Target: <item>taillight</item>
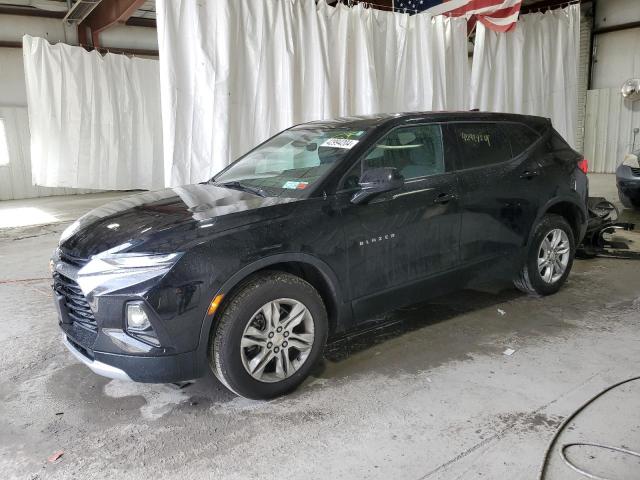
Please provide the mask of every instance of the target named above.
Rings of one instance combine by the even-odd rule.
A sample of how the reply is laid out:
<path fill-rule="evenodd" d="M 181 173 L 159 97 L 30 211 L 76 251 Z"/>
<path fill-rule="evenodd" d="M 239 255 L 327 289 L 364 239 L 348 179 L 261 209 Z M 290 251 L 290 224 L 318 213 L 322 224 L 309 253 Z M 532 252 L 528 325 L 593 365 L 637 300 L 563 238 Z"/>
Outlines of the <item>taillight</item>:
<path fill-rule="evenodd" d="M 583 173 L 587 174 L 588 172 L 588 160 L 585 158 L 584 158 L 578 162 L 577 166 Z"/>

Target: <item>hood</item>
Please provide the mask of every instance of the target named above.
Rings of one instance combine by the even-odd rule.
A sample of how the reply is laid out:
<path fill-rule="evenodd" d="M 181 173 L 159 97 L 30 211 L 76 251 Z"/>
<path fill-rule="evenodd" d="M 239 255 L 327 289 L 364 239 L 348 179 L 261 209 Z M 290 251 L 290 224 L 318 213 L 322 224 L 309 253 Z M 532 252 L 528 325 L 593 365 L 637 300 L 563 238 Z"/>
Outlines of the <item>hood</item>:
<path fill-rule="evenodd" d="M 249 193 L 207 184 L 197 184 L 138 194 L 111 202 L 84 215 L 66 229 L 60 238 L 60 248 L 68 255 L 81 259 L 109 250 L 113 253 L 136 252 L 173 252 L 194 241 L 201 242 L 203 236 L 263 220 L 269 220 L 280 215 L 273 209 L 264 208 L 298 201 L 294 198 L 262 197 Z"/>

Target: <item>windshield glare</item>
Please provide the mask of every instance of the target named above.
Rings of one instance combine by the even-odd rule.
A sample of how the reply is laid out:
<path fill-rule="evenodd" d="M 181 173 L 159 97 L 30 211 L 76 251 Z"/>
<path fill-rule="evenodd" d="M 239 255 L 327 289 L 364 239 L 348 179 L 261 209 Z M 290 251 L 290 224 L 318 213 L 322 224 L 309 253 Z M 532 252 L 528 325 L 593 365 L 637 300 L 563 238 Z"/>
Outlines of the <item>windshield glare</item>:
<path fill-rule="evenodd" d="M 250 188 L 259 189 L 269 196 L 302 197 L 318 181 L 363 138 L 366 132 L 361 130 L 315 128 L 307 126 L 293 128 L 279 134 L 255 149 L 213 179 L 216 184 L 237 183 Z"/>

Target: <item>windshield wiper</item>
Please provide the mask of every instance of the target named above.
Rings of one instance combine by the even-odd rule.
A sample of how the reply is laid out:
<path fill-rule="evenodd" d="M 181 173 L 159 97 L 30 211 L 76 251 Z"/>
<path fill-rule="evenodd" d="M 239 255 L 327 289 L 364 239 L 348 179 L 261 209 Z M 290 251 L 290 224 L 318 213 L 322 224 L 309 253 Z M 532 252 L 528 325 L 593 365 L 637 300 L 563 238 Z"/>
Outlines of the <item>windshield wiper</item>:
<path fill-rule="evenodd" d="M 260 188 L 250 186 L 243 184 L 238 181 L 231 181 L 225 182 L 220 183 L 215 181 L 212 185 L 225 187 L 227 188 L 234 189 L 250 193 L 257 195 L 261 197 L 267 197 L 268 195 L 266 191 Z"/>

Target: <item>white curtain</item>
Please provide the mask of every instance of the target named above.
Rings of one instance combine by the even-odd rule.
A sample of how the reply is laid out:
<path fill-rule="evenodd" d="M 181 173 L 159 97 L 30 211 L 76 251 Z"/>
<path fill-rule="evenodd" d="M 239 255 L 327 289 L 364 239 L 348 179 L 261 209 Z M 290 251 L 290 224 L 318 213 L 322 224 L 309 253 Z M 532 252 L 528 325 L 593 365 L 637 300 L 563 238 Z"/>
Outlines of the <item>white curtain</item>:
<path fill-rule="evenodd" d="M 514 31 L 498 34 L 478 23 L 471 75 L 471 107 L 483 110 L 528 114 L 550 117 L 554 126 L 570 144 L 576 146 L 577 122 L 577 101 L 580 6 L 572 5 L 566 8 L 521 16 Z"/>
<path fill-rule="evenodd" d="M 113 54 L 102 55 L 62 43 L 51 45 L 44 39 L 25 36 L 23 40 L 24 61 L 31 137 L 31 164 L 33 184 L 41 186 L 98 189 L 150 189 L 164 186 L 159 73 L 157 60 L 127 57 Z"/>
<path fill-rule="evenodd" d="M 349 115 L 399 111 L 462 109 L 467 108 L 468 62 L 465 19 L 399 14 L 356 6 L 350 9 L 341 4 L 336 8 L 310 0 L 158 0 L 157 7 L 163 116 L 165 176 L 167 185 L 177 185 L 205 180 L 252 147 L 279 131 L 299 122 Z"/>

